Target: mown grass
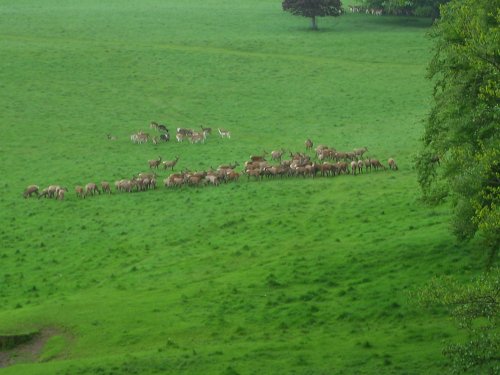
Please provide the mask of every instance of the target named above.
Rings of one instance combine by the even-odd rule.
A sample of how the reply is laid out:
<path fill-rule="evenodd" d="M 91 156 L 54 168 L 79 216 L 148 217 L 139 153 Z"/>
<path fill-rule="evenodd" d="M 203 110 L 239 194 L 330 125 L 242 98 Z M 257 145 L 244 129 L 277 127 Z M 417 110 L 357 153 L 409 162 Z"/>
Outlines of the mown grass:
<path fill-rule="evenodd" d="M 10 333 L 46 327 L 64 327 L 42 352 L 40 364 L 19 364 L 0 371 L 7 374 L 161 373 L 224 374 L 438 373 L 442 371 L 441 340 L 460 337 L 443 312 L 430 315 L 417 308 L 408 294 L 436 275 L 451 274 L 470 279 L 483 265 L 480 243 L 457 244 L 448 231 L 449 209 L 423 207 L 419 202 L 413 161 L 432 89 L 424 77 L 431 43 L 425 37 L 429 21 L 424 19 L 347 15 L 335 20 L 319 20 L 320 32 L 309 32 L 307 20 L 282 13 L 279 1 L 106 1 L 15 1 L 3 1 L 0 16 L 0 99 L 5 108 L 0 112 L 2 192 L 0 199 L 0 332 Z M 180 157 L 178 168 L 206 169 L 282 147 L 301 152 L 307 137 L 344 151 L 367 145 L 370 157 L 396 157 L 401 171 L 331 178 L 241 181 L 214 188 L 151 191 L 78 200 L 72 192 L 74 185 L 125 178 L 147 169 L 147 159 Z M 231 141 L 212 136 L 203 146 L 181 143 L 132 145 L 128 135 L 147 128 L 151 119 L 167 123 L 167 127 L 225 127 L 232 131 Z M 25 185 L 62 184 L 70 189 L 66 201 L 21 199 Z M 107 132 L 119 137 L 114 143 L 106 139 Z"/>

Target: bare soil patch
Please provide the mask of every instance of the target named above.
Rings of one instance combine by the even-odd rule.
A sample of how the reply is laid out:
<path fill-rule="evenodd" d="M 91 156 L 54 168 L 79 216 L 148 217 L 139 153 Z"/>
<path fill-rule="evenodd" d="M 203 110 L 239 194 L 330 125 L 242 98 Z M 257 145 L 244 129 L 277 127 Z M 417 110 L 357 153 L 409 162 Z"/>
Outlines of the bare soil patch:
<path fill-rule="evenodd" d="M 36 362 L 47 340 L 53 336 L 61 333 L 61 330 L 56 328 L 45 328 L 41 330 L 25 334 L 15 335 L 0 335 L 0 368 L 11 366 L 15 364 L 22 363 Z"/>

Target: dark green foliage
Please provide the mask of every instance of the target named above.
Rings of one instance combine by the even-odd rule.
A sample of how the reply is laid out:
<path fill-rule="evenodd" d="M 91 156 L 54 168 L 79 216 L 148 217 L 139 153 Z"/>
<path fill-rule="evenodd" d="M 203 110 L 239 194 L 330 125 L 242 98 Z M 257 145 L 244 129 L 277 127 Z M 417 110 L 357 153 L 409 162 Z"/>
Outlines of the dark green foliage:
<path fill-rule="evenodd" d="M 365 0 L 364 3 L 368 8 L 384 8 L 385 11 L 390 14 L 401 15 L 411 15 L 427 17 L 438 18 L 440 13 L 440 6 L 450 1 L 451 0 L 411 0 L 413 1 L 405 0 Z"/>
<path fill-rule="evenodd" d="M 426 200 L 439 201 L 449 193 L 455 208 L 455 218 L 453 222 L 453 230 L 459 239 L 471 239 L 478 230 L 482 230 L 490 248 L 495 251 L 500 245 L 500 118 L 499 111 L 500 87 L 498 77 L 500 66 L 498 47 L 500 33 L 498 28 L 500 1 L 480 0 L 456 0 L 443 7 L 442 17 L 433 29 L 432 34 L 436 44 L 435 53 L 429 68 L 429 76 L 435 80 L 434 98 L 435 103 L 430 113 L 423 138 L 423 149 L 417 159 L 418 178 Z M 434 161 L 437 156 L 443 162 L 439 165 Z"/>
<path fill-rule="evenodd" d="M 311 18 L 311 27 L 317 30 L 316 17 L 333 16 L 340 16 L 342 13 L 342 4 L 340 0 L 283 0 L 282 5 L 283 10 L 293 14 Z"/>
<path fill-rule="evenodd" d="M 450 359 L 450 368 L 454 374 L 469 373 L 498 374 L 500 370 L 500 337 L 499 333 L 500 311 L 500 270 L 495 268 L 469 285 L 462 285 L 452 278 L 441 278 L 433 280 L 421 291 L 418 300 L 424 307 L 445 306 L 456 320 L 460 328 L 466 331 L 466 341 L 449 343 L 443 351 L 444 355 Z"/>

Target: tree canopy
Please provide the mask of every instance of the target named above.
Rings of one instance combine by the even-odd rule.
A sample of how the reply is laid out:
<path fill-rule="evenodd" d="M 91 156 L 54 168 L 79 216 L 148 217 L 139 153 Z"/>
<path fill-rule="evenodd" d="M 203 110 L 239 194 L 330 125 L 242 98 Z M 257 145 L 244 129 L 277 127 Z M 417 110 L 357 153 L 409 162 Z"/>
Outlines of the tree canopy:
<path fill-rule="evenodd" d="M 494 256 L 500 246 L 500 86 L 499 79 L 500 59 L 499 55 L 500 37 L 499 25 L 500 17 L 500 0 L 453 0 L 441 8 L 441 18 L 434 26 L 432 36 L 436 42 L 434 55 L 429 67 L 429 76 L 435 81 L 434 94 L 434 104 L 425 127 L 422 149 L 416 163 L 419 181 L 425 200 L 439 202 L 447 197 L 451 198 L 454 209 L 453 229 L 459 239 L 470 239 L 479 231 L 484 235 Z"/>
<path fill-rule="evenodd" d="M 365 0 L 364 2 L 366 6 L 373 8 L 383 8 L 387 13 L 399 15 L 407 15 L 428 16 L 434 18 L 438 18 L 440 13 L 439 9 L 442 4 L 449 2 L 449 0 Z"/>
<path fill-rule="evenodd" d="M 449 311 L 465 334 L 467 339 L 461 342 L 448 343 L 442 352 L 449 359 L 449 368 L 452 374 L 472 373 L 479 374 L 498 374 L 500 370 L 500 337 L 498 333 L 498 328 L 500 320 L 500 269 L 494 268 L 474 281 L 464 284 L 451 277 L 442 277 L 433 279 L 426 287 L 419 291 L 415 298 L 422 307 L 432 308 L 439 306 L 443 306 Z"/>
<path fill-rule="evenodd" d="M 342 13 L 342 5 L 340 0 L 283 0 L 282 5 L 283 10 L 293 14 L 311 18 L 311 29 L 317 29 L 316 17 L 333 16 L 340 16 Z"/>

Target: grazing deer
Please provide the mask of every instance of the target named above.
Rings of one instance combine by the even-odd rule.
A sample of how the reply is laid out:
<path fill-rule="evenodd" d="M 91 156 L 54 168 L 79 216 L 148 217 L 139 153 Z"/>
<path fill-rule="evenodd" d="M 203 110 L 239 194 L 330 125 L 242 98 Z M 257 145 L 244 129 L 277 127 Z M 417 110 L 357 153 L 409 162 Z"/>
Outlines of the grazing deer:
<path fill-rule="evenodd" d="M 24 198 L 31 197 L 33 193 L 34 194 L 39 195 L 39 187 L 36 185 L 30 185 L 24 190 L 23 195 Z"/>
<path fill-rule="evenodd" d="M 58 190 L 57 193 L 56 199 L 59 200 L 64 200 L 65 193 L 67 190 L 66 188 L 62 188 Z"/>
<path fill-rule="evenodd" d="M 81 186 L 76 186 L 75 189 L 76 196 L 80 198 L 85 198 L 84 188 Z"/>
<path fill-rule="evenodd" d="M 111 194 L 111 190 L 109 182 L 105 181 L 102 181 L 101 184 L 101 189 L 103 193 L 106 192 L 109 194 Z"/>
<path fill-rule="evenodd" d="M 389 169 L 394 170 L 398 170 L 398 167 L 394 159 L 392 158 L 388 159 L 388 161 Z"/>
<path fill-rule="evenodd" d="M 117 139 L 116 136 L 110 135 L 112 134 L 107 134 L 107 139 L 113 141 L 115 141 Z"/>
<path fill-rule="evenodd" d="M 225 137 L 230 139 L 231 137 L 230 131 L 226 130 L 227 129 L 222 129 L 218 128 L 218 131 L 222 139 L 223 138 Z"/>
<path fill-rule="evenodd" d="M 378 168 L 386 169 L 386 167 L 381 164 L 379 160 L 375 159 L 371 159 L 370 162 L 372 167 L 376 170 L 380 169 Z"/>
<path fill-rule="evenodd" d="M 94 183 L 88 183 L 85 187 L 85 196 L 89 195 L 90 193 L 93 197 L 96 193 L 100 194 L 100 192 L 96 184 Z"/>

